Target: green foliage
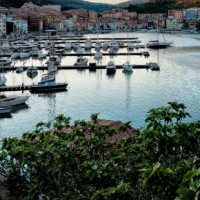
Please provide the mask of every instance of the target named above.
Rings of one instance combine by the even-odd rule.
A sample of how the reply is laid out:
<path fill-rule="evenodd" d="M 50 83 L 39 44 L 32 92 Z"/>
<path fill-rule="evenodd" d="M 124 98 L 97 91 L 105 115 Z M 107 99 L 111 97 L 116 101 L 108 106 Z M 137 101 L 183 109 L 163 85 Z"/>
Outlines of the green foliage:
<path fill-rule="evenodd" d="M 48 122 L 39 122 L 33 131 L 24 133 L 21 138 L 3 138 L 0 154 L 0 169 L 1 177 L 6 178 L 1 182 L 10 192 L 10 197 L 15 197 L 19 199 L 37 199 L 42 196 L 51 199 L 114 199 L 139 199 L 143 200 L 150 199 L 165 199 L 170 200 L 174 199 L 178 200 L 199 199 L 200 189 L 200 157 L 199 153 L 200 139 L 200 122 L 184 123 L 184 118 L 191 116 L 186 111 L 186 107 L 182 104 L 175 102 L 169 102 L 168 106 L 149 110 L 147 120 L 147 127 L 137 131 L 137 135 L 122 139 L 116 142 L 109 142 L 107 138 L 130 129 L 130 122 L 124 123 L 117 130 L 98 122 L 98 113 L 91 115 L 91 121 L 77 120 L 71 126 L 70 118 L 63 115 L 58 115 L 52 123 Z"/>

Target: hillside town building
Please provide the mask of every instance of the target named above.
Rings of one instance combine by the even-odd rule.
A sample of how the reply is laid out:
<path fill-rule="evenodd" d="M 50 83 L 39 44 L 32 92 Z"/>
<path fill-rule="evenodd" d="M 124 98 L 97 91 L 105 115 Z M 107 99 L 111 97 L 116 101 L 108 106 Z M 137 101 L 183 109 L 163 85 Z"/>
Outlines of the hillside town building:
<path fill-rule="evenodd" d="M 166 13 L 142 13 L 130 12 L 124 9 L 115 9 L 98 13 L 94 11 L 90 11 L 85 9 L 74 9 L 61 11 L 61 5 L 48 5 L 40 6 L 36 5 L 31 2 L 22 4 L 24 5 L 20 8 L 8 8 L 0 7 L 0 14 L 1 18 L 0 25 L 0 35 L 9 34 L 13 32 L 16 34 L 25 33 L 33 31 L 44 31 L 47 29 L 55 29 L 58 31 L 87 31 L 96 32 L 116 30 L 124 30 L 128 29 L 132 30 L 143 29 L 162 29 L 166 28 L 170 30 L 180 30 L 183 28 L 187 28 L 193 30 L 195 30 L 197 26 L 200 21 L 200 8 L 193 8 L 178 10 L 170 10 Z"/>

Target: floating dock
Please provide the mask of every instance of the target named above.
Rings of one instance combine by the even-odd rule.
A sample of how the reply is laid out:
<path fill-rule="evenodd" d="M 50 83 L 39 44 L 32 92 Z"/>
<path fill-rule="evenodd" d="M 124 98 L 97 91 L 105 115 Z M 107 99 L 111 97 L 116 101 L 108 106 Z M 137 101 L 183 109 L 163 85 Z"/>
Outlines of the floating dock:
<path fill-rule="evenodd" d="M 118 55 L 123 56 L 132 55 L 136 56 L 140 55 L 138 56 L 146 55 L 147 57 L 147 53 L 145 52 L 132 52 L 128 53 L 124 52 L 126 53 L 102 53 L 103 56 L 120 56 Z M 96 54 L 94 53 L 80 53 L 82 54 L 76 53 L 61 53 L 63 52 L 57 53 L 55 51 L 54 55 L 69 56 L 93 56 Z M 149 57 L 149 54 L 148 55 Z"/>
<path fill-rule="evenodd" d="M 91 67 L 90 65 L 84 66 L 79 66 L 70 65 L 66 66 L 57 66 L 58 70 L 68 70 L 81 69 L 79 68 L 84 69 L 90 69 Z M 150 63 L 145 63 L 147 64 L 133 64 L 133 69 L 147 69 L 151 68 L 149 64 Z M 11 67 L 7 66 L 9 67 L 3 67 L 3 70 L 6 71 L 14 71 L 19 67 L 13 66 L 14 67 L 9 66 Z M 108 65 L 96 65 L 93 67 L 91 68 L 100 69 L 106 69 L 106 66 Z M 39 70 L 46 70 L 49 68 L 46 66 L 33 66 L 35 67 Z M 123 67 L 123 65 L 116 65 L 117 70 L 118 69 L 122 69 Z M 32 66 L 23 66 L 25 70 L 26 70 Z M 152 64 L 151 65 L 152 67 Z"/>
<path fill-rule="evenodd" d="M 9 86 L 0 86 L 0 92 L 9 91 L 19 91 L 30 90 L 31 86 L 32 85 L 25 85 L 21 84 L 23 85 Z"/>
<path fill-rule="evenodd" d="M 82 70 L 86 69 L 93 70 L 93 71 L 99 69 L 106 69 L 106 65 L 96 65 L 96 63 L 90 63 L 89 65 L 85 66 L 58 66 L 58 69 L 61 70 Z M 32 85 L 27 85 L 21 84 L 23 85 L 9 86 L 0 86 L 0 92 L 11 91 L 19 91 L 30 90 L 31 86 Z M 137 64 L 133 65 L 133 69 L 150 69 L 153 71 L 158 70 L 156 71 L 160 70 L 160 68 L 158 64 L 153 62 L 149 62 L 151 63 L 141 64 Z M 38 70 L 46 70 L 49 68 L 46 66 L 34 66 L 38 68 Z M 19 67 L 4 67 L 4 70 L 15 70 Z M 116 65 L 116 68 L 119 69 L 123 69 L 123 65 Z M 26 69 L 32 66 L 24 66 L 25 70 Z"/>

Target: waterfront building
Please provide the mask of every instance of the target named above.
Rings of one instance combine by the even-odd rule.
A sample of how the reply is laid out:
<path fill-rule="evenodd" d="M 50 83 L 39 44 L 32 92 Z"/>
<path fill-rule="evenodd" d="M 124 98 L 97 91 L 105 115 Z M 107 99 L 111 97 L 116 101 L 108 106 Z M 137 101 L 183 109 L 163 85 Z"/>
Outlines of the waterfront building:
<path fill-rule="evenodd" d="M 65 20 L 65 17 L 64 16 L 60 14 L 57 15 L 51 14 L 50 13 L 44 16 L 45 27 L 46 25 L 45 29 L 46 28 L 52 27 L 51 26 L 52 23 Z"/>
<path fill-rule="evenodd" d="M 166 28 L 170 30 L 181 30 L 183 26 L 183 23 L 178 21 L 178 19 L 176 19 L 171 16 L 169 16 L 166 21 Z"/>
<path fill-rule="evenodd" d="M 153 14 L 147 13 L 141 13 L 143 14 L 138 14 L 138 23 L 140 28 L 151 28 L 149 29 L 155 28 L 153 29 L 158 28 L 163 28 L 167 25 L 165 24 L 166 22 L 166 13 L 151 13 Z"/>
<path fill-rule="evenodd" d="M 88 11 L 88 15 L 89 19 L 96 19 L 98 16 L 97 12 L 93 11 Z"/>
<path fill-rule="evenodd" d="M 189 8 L 191 9 L 186 9 L 186 19 L 189 20 L 196 20 L 197 19 L 198 13 L 197 14 L 198 9 L 196 8 Z"/>
<path fill-rule="evenodd" d="M 83 30 L 88 30 L 88 19 L 78 19 L 75 24 L 75 28 L 80 31 Z"/>
<path fill-rule="evenodd" d="M 192 30 L 196 30 L 197 20 L 188 20 L 188 28 Z"/>
<path fill-rule="evenodd" d="M 66 16 L 67 19 L 75 19 L 73 20 L 82 19 L 88 19 L 89 15 L 89 14 L 88 10 L 84 9 L 78 9 L 76 10 L 68 10 L 62 11 L 62 13 L 65 17 Z"/>
<path fill-rule="evenodd" d="M 0 6 L 0 15 L 7 15 L 8 13 L 8 9 L 4 7 Z"/>
<path fill-rule="evenodd" d="M 170 17 L 171 19 L 171 17 L 179 22 L 183 22 L 184 18 L 184 10 L 168 10 L 168 17 Z"/>
<path fill-rule="evenodd" d="M 6 21 L 4 16 L 2 16 L 4 15 L 0 16 L 0 37 L 3 37 L 1 36 L 6 35 Z"/>
<path fill-rule="evenodd" d="M 26 33 L 28 33 L 28 21 L 23 19 L 14 19 L 13 21 L 15 29 L 14 31 L 15 33 L 20 35 Z"/>
<path fill-rule="evenodd" d="M 65 26 L 67 30 L 71 31 L 74 30 L 75 25 L 75 21 L 71 19 L 65 19 L 64 22 L 64 26 Z"/>

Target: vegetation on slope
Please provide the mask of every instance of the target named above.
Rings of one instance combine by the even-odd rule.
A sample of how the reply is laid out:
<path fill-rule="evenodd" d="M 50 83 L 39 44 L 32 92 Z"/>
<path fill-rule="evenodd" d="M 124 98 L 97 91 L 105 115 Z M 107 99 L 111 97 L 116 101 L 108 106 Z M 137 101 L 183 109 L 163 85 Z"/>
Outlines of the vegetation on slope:
<path fill-rule="evenodd" d="M 125 9 L 128 9 L 130 11 L 135 11 L 139 13 L 167 13 L 168 10 L 173 9 L 181 9 L 195 7 L 200 7 L 200 0 L 164 0 L 159 0 L 155 3 L 146 3 L 142 4 L 130 5 Z"/>
<path fill-rule="evenodd" d="M 128 199 L 139 200 L 153 199 L 182 200 L 186 199 L 195 200 L 200 199 L 200 154 L 199 150 L 200 142 L 200 122 L 187 123 L 181 122 L 184 118 L 189 116 L 183 104 L 171 102 L 168 106 L 150 110 L 146 119 L 147 127 L 138 131 L 138 135 L 127 138 L 114 143 L 106 140 L 107 137 L 126 130 L 130 128 L 130 123 L 125 123 L 117 130 L 98 123 L 98 114 L 93 114 L 90 122 L 79 120 L 74 122 L 74 125 L 70 125 L 70 118 L 62 115 L 57 116 L 51 127 L 51 123 L 38 123 L 35 130 L 31 132 L 24 133 L 21 138 L 3 138 L 0 155 L 0 169 L 1 177 L 6 178 L 0 183 L 8 188 L 11 196 L 15 196 L 18 199 L 37 199 L 42 196 L 51 199 L 107 199 L 112 200 Z M 85 132 L 89 136 L 86 139 Z M 63 128 L 67 128 L 67 132 Z"/>

